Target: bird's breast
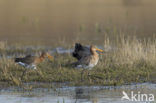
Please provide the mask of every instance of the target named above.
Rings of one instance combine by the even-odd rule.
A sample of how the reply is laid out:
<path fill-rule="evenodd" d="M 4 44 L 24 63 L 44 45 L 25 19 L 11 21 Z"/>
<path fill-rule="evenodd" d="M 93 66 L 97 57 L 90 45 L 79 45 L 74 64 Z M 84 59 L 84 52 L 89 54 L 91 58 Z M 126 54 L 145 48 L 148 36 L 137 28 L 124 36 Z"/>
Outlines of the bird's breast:
<path fill-rule="evenodd" d="M 95 65 L 93 66 L 97 65 L 99 58 L 99 56 L 98 55 L 94 55 L 93 57 L 92 55 L 92 58 L 90 62 L 90 64 Z"/>

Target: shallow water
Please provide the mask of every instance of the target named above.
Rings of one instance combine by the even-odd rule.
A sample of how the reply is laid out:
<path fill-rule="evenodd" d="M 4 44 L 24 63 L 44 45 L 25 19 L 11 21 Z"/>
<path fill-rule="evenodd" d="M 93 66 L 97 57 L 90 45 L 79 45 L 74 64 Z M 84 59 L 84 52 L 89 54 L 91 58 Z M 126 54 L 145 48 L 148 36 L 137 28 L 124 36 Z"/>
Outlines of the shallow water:
<path fill-rule="evenodd" d="M 131 101 L 126 100 L 122 101 L 121 98 L 123 96 L 122 91 L 124 91 L 130 96 L 132 90 L 133 92 L 137 94 L 140 90 L 140 94 L 152 94 L 156 96 L 156 84 L 153 84 L 145 83 L 143 84 L 136 84 L 121 86 L 114 87 L 110 86 L 93 86 L 89 87 L 85 86 L 77 87 L 71 87 L 65 86 L 61 88 L 57 88 L 56 90 L 52 89 L 41 88 L 30 90 L 32 91 L 25 91 L 21 90 L 18 88 L 13 88 L 1 89 L 0 92 L 0 98 L 1 102 L 0 103 L 136 103 Z M 143 102 L 135 102 L 138 103 L 155 103 L 153 102 L 145 102 L 141 101 Z"/>

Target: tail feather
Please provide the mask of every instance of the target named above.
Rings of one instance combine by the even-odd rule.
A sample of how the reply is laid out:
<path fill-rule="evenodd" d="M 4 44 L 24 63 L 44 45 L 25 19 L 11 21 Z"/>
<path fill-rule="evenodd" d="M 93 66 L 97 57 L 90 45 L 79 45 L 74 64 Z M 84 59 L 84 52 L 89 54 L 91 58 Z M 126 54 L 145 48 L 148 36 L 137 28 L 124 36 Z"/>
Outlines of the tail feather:
<path fill-rule="evenodd" d="M 13 61 L 17 62 L 21 62 L 21 58 L 15 58 L 15 60 Z"/>

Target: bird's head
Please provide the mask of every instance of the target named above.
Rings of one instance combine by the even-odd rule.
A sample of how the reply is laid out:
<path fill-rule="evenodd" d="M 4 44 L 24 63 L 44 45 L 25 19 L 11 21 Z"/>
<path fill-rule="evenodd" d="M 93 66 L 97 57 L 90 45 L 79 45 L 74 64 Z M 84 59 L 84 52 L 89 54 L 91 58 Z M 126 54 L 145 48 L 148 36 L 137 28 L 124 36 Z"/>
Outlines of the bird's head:
<path fill-rule="evenodd" d="M 49 60 L 53 60 L 55 58 L 52 56 L 47 52 L 42 52 L 41 55 L 41 57 L 46 58 L 47 56 Z"/>
<path fill-rule="evenodd" d="M 103 50 L 98 48 L 94 45 L 91 45 L 90 50 L 94 52 L 98 51 L 101 52 L 105 52 Z"/>

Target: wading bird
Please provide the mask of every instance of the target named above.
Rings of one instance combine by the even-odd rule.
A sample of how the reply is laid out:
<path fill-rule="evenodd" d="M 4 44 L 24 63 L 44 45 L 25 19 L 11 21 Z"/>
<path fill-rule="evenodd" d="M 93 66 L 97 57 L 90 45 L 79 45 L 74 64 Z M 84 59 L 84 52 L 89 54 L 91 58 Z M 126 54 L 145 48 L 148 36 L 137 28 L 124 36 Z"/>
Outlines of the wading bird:
<path fill-rule="evenodd" d="M 28 55 L 23 58 L 15 58 L 15 62 L 20 65 L 26 68 L 32 69 L 36 69 L 36 65 L 42 62 L 43 62 L 43 60 L 47 57 L 51 60 L 54 58 L 48 53 L 44 52 L 43 51 L 39 57 L 35 56 Z"/>
<path fill-rule="evenodd" d="M 84 55 L 86 54 L 81 52 L 82 54 L 81 55 L 79 54 L 80 55 L 75 57 L 82 57 L 77 60 L 79 61 L 73 64 L 77 67 L 75 68 L 78 68 L 91 69 L 96 65 L 97 65 L 99 59 L 99 55 L 98 55 L 97 51 L 102 52 L 104 51 L 100 49 L 99 49 L 92 45 L 91 45 L 89 50 L 90 50 L 88 54 Z M 87 47 L 82 47 L 85 48 Z M 86 52 L 85 50 L 84 52 Z"/>

